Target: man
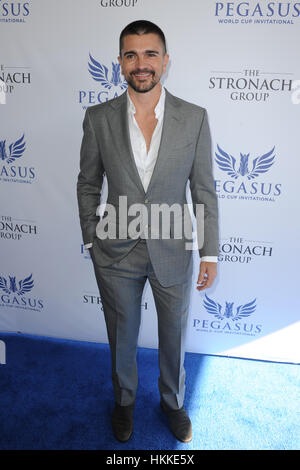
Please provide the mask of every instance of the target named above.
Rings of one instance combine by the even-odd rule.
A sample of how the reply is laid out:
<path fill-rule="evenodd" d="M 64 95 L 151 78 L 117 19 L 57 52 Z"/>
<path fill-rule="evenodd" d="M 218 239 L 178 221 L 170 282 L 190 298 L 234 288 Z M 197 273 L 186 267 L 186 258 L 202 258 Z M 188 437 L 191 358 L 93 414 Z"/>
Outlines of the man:
<path fill-rule="evenodd" d="M 158 316 L 159 353 L 161 407 L 168 416 L 171 430 L 180 441 L 187 442 L 192 439 L 192 425 L 183 405 L 185 387 L 184 344 L 189 305 L 193 261 L 191 249 L 187 245 L 188 235 L 176 236 L 176 229 L 182 225 L 190 227 L 190 215 L 183 211 L 175 215 L 169 225 L 157 226 L 152 215 L 148 218 L 151 209 L 160 204 L 182 208 L 186 203 L 186 185 L 189 180 L 195 216 L 197 205 L 204 204 L 204 243 L 199 248 L 201 259 L 197 289 L 201 290 L 211 286 L 216 276 L 216 265 L 218 250 L 218 212 L 212 170 L 210 133 L 205 109 L 176 98 L 161 86 L 160 80 L 167 67 L 169 59 L 164 35 L 160 28 L 148 21 L 137 21 L 128 25 L 121 33 L 119 62 L 129 90 L 119 97 L 105 103 L 87 109 L 83 125 L 84 132 L 81 149 L 80 170 L 77 187 L 80 219 L 84 243 L 89 248 L 102 301 L 112 358 L 112 375 L 115 403 L 112 419 L 113 432 L 119 441 L 126 442 L 133 432 L 133 415 L 137 384 L 136 352 L 141 312 L 141 298 L 147 278 L 151 286 Z M 108 183 L 107 210 L 102 218 L 96 215 L 104 174 Z M 134 220 L 132 209 L 137 205 L 149 211 L 141 216 L 139 236 L 129 236 Z M 123 203 L 125 197 L 129 211 L 125 215 Z M 105 226 L 111 236 L 105 237 Z"/>

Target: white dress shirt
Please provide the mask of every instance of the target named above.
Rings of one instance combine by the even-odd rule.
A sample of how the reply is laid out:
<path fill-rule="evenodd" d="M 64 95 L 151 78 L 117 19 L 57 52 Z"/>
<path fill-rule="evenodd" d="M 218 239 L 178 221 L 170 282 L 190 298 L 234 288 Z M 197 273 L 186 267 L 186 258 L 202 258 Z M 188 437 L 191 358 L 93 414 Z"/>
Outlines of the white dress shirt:
<path fill-rule="evenodd" d="M 155 129 L 152 136 L 149 151 L 147 151 L 147 146 L 143 135 L 136 121 L 135 116 L 136 110 L 127 90 L 127 107 L 129 130 L 131 145 L 137 170 L 146 193 L 156 163 L 161 139 L 165 104 L 165 89 L 162 87 L 160 98 L 155 108 L 155 115 L 157 122 Z M 203 256 L 201 261 L 217 262 L 217 256 Z M 89 244 L 84 246 L 89 249 L 93 244 Z M 141 233 L 141 238 L 144 238 L 144 233 Z"/>
<path fill-rule="evenodd" d="M 129 129 L 131 144 L 136 166 L 145 191 L 147 191 L 157 158 L 160 144 L 163 124 L 165 97 L 165 91 L 163 87 L 158 103 L 155 108 L 155 115 L 157 122 L 155 129 L 152 136 L 150 146 L 148 152 L 144 137 L 136 121 L 135 117 L 136 109 L 127 91 L 128 103 L 128 117 Z"/>

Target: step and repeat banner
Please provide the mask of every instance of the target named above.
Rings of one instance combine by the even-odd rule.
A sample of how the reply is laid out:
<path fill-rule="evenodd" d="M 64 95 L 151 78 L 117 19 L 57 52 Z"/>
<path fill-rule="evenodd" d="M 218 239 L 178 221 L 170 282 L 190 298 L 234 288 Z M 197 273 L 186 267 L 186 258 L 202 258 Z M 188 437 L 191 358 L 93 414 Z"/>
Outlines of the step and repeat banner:
<path fill-rule="evenodd" d="M 119 34 L 126 24 L 139 18 L 156 22 L 165 32 L 170 60 L 163 84 L 174 95 L 207 108 L 211 129 L 215 184 L 220 210 L 220 246 L 218 278 L 213 288 L 202 292 L 196 290 L 199 262 L 198 253 L 194 253 L 194 275 L 186 350 L 194 352 L 278 361 L 299 362 L 299 228 L 300 118 L 300 2 L 257 1 L 167 0 L 52 0 L 6 1 L 0 2 L 0 194 L 1 200 L 0 223 L 0 330 L 107 343 L 102 307 L 89 254 L 83 247 L 78 215 L 76 191 L 83 118 L 86 108 L 124 93 L 126 86 L 117 62 Z M 138 345 L 157 348 L 157 319 L 151 289 L 147 281 L 142 302 L 142 323 Z"/>

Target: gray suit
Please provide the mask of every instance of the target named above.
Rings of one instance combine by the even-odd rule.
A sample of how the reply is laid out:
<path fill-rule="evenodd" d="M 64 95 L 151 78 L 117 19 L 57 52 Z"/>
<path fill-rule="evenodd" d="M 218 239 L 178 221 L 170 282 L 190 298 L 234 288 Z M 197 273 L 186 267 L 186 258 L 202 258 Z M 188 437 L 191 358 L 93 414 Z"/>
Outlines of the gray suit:
<path fill-rule="evenodd" d="M 119 234 L 119 196 L 127 195 L 127 205 L 139 203 L 149 207 L 149 226 L 151 226 L 150 204 L 186 204 L 186 185 L 189 179 L 194 211 L 197 204 L 204 204 L 204 242 L 200 250 L 200 256 L 216 256 L 218 252 L 218 210 L 212 171 L 211 144 L 209 128 L 205 109 L 175 97 L 166 90 L 165 110 L 161 142 L 155 167 L 146 194 L 139 176 L 131 148 L 127 118 L 127 100 L 126 93 L 115 99 L 87 109 L 83 125 L 84 133 L 81 149 L 80 172 L 78 178 L 77 188 L 80 220 L 84 244 L 93 243 L 91 254 L 104 309 L 113 362 L 113 377 L 116 400 L 123 404 L 128 404 L 134 400 L 137 381 L 135 357 L 140 315 L 140 303 L 143 287 L 148 277 L 152 288 L 158 315 L 160 347 L 160 391 L 164 399 L 171 407 L 176 408 L 182 405 L 184 390 L 183 352 L 192 272 L 192 251 L 185 249 L 186 235 L 179 239 L 174 238 L 175 219 L 171 219 L 169 238 L 165 239 L 160 229 L 156 239 L 149 238 L 144 242 L 132 238 L 100 239 L 96 236 L 96 228 L 100 217 L 96 215 L 104 174 L 108 177 L 108 202 L 116 208 L 116 229 Z M 190 216 L 186 212 L 181 221 L 191 226 Z M 121 335 L 122 347 L 115 339 Z M 177 370 L 169 361 L 177 361 Z M 128 225 L 134 217 L 128 216 Z"/>

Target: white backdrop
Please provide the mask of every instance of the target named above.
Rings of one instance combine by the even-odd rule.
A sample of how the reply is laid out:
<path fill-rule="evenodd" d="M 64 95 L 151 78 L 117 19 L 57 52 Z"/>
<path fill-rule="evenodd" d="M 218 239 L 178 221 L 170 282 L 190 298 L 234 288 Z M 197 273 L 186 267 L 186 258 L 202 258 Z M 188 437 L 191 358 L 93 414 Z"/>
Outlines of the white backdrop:
<path fill-rule="evenodd" d="M 103 313 L 89 254 L 83 249 L 77 209 L 76 190 L 83 117 L 86 107 L 104 101 L 122 93 L 122 77 L 112 80 L 112 63 L 117 63 L 119 34 L 125 25 L 137 19 L 147 19 L 156 23 L 165 31 L 171 61 L 163 83 L 172 94 L 207 108 L 212 132 L 215 179 L 221 214 L 219 273 L 215 286 L 201 294 L 196 289 L 199 259 L 195 252 L 194 281 L 187 344 L 187 351 L 267 360 L 300 362 L 299 342 L 298 247 L 299 221 L 298 212 L 300 66 L 298 45 L 300 40 L 300 2 L 237 1 L 217 2 L 210 0 L 91 0 L 84 2 L 77 0 L 31 0 L 27 2 L 0 2 L 0 162 L 0 237 L 1 255 L 0 278 L 0 330 L 93 341 L 107 342 Z M 156 313 L 150 287 L 147 283 L 142 302 L 142 320 L 139 345 L 157 348 Z M 89 64 L 97 60 L 100 72 L 107 73 L 106 84 L 93 78 Z"/>

